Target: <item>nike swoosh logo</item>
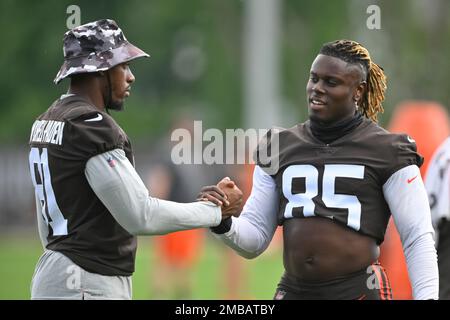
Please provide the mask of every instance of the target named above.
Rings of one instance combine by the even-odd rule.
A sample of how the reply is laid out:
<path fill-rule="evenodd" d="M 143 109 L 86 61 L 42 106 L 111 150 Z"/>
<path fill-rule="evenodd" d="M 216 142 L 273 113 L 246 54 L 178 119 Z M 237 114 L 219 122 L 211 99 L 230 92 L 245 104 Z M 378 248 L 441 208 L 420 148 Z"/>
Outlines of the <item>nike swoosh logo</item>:
<path fill-rule="evenodd" d="M 408 184 L 415 180 L 418 176 L 417 174 L 416 176 L 410 179 L 407 179 L 407 182 Z"/>
<path fill-rule="evenodd" d="M 104 118 L 103 117 L 99 112 L 97 116 L 97 117 L 90 119 L 84 121 L 86 122 L 100 121 Z"/>
<path fill-rule="evenodd" d="M 407 136 L 407 140 L 412 143 L 413 143 L 417 142 L 409 136 Z"/>

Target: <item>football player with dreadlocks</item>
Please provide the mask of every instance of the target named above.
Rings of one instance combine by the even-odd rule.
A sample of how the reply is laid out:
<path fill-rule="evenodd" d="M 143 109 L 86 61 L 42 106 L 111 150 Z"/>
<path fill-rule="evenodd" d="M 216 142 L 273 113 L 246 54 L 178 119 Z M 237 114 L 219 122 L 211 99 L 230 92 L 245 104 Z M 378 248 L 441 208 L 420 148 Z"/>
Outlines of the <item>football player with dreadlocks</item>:
<path fill-rule="evenodd" d="M 385 95 L 386 79 L 383 69 L 373 62 L 366 48 L 354 41 L 339 40 L 324 44 L 311 66 L 309 79 L 306 88 L 309 116 L 309 120 L 291 128 L 278 131 L 273 130 L 258 147 L 252 192 L 239 218 L 225 218 L 219 226 L 211 229 L 222 241 L 245 258 L 253 258 L 261 254 L 268 246 L 278 225 L 283 226 L 284 249 L 283 260 L 285 270 L 273 299 L 392 299 L 392 293 L 384 268 L 378 263 L 379 247 L 383 240 L 391 213 L 401 237 L 415 299 L 438 299 L 438 271 L 428 199 L 419 171 L 423 159 L 416 151 L 415 142 L 406 135 L 389 133 L 377 124 L 377 114 L 383 111 L 382 103 Z M 264 149 L 271 150 L 270 159 L 279 164 L 275 170 L 268 170 L 268 162 L 262 161 L 260 155 Z M 212 199 L 217 186 L 202 188 L 199 198 Z M 279 141 L 279 153 L 273 152 L 272 141 Z"/>
<path fill-rule="evenodd" d="M 45 250 L 38 263 L 32 280 L 31 299 L 131 299 L 131 276 L 135 268 L 136 235 L 154 235 L 195 228 L 215 226 L 241 203 L 242 194 L 236 188 L 234 200 L 230 200 L 226 210 L 208 202 L 178 203 L 152 198 L 134 168 L 134 157 L 128 137 L 111 116 L 107 113 L 107 109 L 121 110 L 135 79 L 129 67 L 130 61 L 149 55 L 129 42 L 114 20 L 105 19 L 85 24 L 68 31 L 64 37 L 64 62 L 55 79 L 56 84 L 66 77 L 71 77 L 69 91 L 54 102 L 33 124 L 30 139 L 30 170 L 35 190 L 39 233 Z M 223 181 L 228 185 L 233 185 L 231 181 Z"/>

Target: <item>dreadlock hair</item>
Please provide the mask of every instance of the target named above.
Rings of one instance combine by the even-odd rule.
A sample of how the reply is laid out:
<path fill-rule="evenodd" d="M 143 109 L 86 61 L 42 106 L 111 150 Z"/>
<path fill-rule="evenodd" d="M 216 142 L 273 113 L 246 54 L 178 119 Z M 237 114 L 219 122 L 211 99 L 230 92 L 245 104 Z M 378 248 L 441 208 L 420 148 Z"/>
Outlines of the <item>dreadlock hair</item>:
<path fill-rule="evenodd" d="M 373 62 L 367 49 L 357 42 L 349 40 L 337 40 L 337 41 L 325 43 L 318 53 L 338 58 L 348 63 L 359 65 L 362 69 L 367 86 L 367 88 L 358 103 L 361 111 L 364 116 L 376 122 L 378 113 L 383 112 L 384 110 L 382 104 L 384 100 L 387 80 L 382 67 Z"/>

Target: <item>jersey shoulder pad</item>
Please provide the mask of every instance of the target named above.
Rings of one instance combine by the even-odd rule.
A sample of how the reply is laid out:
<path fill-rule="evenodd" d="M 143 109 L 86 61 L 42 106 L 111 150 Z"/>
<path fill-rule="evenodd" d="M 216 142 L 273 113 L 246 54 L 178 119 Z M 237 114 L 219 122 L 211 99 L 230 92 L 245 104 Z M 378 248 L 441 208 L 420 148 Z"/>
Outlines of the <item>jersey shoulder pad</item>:
<path fill-rule="evenodd" d="M 280 148 L 283 139 L 289 129 L 278 127 L 272 127 L 260 140 L 255 150 L 254 154 L 254 158 L 255 164 L 261 167 L 267 174 L 272 175 L 276 174 L 279 168 Z"/>
<path fill-rule="evenodd" d="M 65 125 L 64 139 L 65 141 L 64 148 L 71 150 L 80 157 L 87 159 L 93 156 L 118 148 L 122 149 L 128 139 L 126 135 L 113 118 L 105 112 L 99 110 L 84 100 L 75 98 L 68 98 L 65 102 L 63 118 Z"/>
<path fill-rule="evenodd" d="M 417 146 L 415 140 L 407 134 L 403 133 L 390 133 L 389 131 L 382 129 L 382 131 L 378 132 L 375 146 L 380 149 L 380 154 L 384 155 L 388 165 L 386 172 L 386 176 L 387 178 L 397 171 L 404 167 L 411 165 L 416 165 L 420 168 L 425 160 L 417 151 Z"/>

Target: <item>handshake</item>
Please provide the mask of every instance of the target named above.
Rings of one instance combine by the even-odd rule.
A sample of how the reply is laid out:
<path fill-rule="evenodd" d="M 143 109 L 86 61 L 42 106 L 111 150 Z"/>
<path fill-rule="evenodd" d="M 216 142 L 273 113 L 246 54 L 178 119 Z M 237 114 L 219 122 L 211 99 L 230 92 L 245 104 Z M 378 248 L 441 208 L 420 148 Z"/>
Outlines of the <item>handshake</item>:
<path fill-rule="evenodd" d="M 232 216 L 238 217 L 242 211 L 243 199 L 243 193 L 229 177 L 225 177 L 216 185 L 203 187 L 197 197 L 197 201 L 209 201 L 221 207 L 222 213 L 222 219 L 228 218 Z"/>

